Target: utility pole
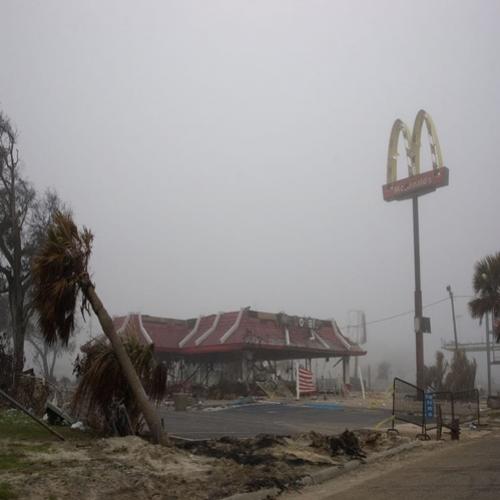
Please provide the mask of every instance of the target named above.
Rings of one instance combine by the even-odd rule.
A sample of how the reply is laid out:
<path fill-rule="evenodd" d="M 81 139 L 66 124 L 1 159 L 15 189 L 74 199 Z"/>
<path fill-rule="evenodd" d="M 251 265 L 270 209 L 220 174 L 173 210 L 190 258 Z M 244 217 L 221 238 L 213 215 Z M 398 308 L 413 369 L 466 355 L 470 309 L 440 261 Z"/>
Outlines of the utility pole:
<path fill-rule="evenodd" d="M 488 393 L 488 397 L 491 396 L 491 354 L 490 337 L 490 333 L 489 316 L 490 315 L 486 314 L 486 319 L 485 323 L 486 327 L 486 341 L 487 363 L 487 375 Z"/>
<path fill-rule="evenodd" d="M 454 296 L 450 285 L 449 285 L 445 288 L 448 292 L 450 297 L 452 310 L 453 328 L 455 344 L 455 350 L 458 350 L 458 340 L 456 324 L 456 320 L 454 304 Z"/>

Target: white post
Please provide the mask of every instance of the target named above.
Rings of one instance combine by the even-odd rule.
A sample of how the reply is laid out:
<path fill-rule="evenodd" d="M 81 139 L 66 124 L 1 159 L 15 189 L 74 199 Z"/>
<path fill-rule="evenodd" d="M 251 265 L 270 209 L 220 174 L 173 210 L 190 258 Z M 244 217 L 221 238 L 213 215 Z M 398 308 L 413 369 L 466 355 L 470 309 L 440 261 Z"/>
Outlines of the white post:
<path fill-rule="evenodd" d="M 358 362 L 358 375 L 360 382 L 361 387 L 362 395 L 363 400 L 365 400 L 365 390 L 364 383 L 362 375 L 361 368 L 360 364 Z"/>
<path fill-rule="evenodd" d="M 343 384 L 350 384 L 350 356 L 345 356 L 342 358 L 343 372 Z"/>

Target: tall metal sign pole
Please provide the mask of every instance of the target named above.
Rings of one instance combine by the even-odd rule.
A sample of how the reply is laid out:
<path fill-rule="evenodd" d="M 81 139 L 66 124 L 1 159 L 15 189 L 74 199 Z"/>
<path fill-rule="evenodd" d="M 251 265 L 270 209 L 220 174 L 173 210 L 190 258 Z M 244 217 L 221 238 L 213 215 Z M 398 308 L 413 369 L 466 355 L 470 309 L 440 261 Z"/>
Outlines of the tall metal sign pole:
<path fill-rule="evenodd" d="M 389 142 L 387 168 L 387 182 L 383 187 L 383 197 L 385 201 L 398 201 L 412 199 L 413 215 L 415 290 L 414 295 L 416 350 L 416 381 L 418 387 L 423 387 L 424 353 L 423 344 L 423 333 L 430 333 L 430 319 L 423 316 L 420 263 L 420 244 L 418 198 L 448 184 L 449 180 L 449 170 L 443 165 L 441 152 L 435 127 L 431 118 L 424 110 L 420 110 L 416 117 L 412 132 L 405 123 L 398 119 L 393 125 Z M 421 173 L 420 164 L 421 134 L 425 122 L 429 140 L 432 159 L 432 169 Z M 398 143 L 401 134 L 405 141 L 408 169 L 408 177 L 397 180 L 397 169 Z"/>
<path fill-rule="evenodd" d="M 423 378 L 424 356 L 422 319 L 423 315 L 423 308 L 421 284 L 420 259 L 420 247 L 419 224 L 418 196 L 413 196 L 412 200 L 413 216 L 414 259 L 415 284 L 414 299 L 415 321 L 414 320 L 416 341 L 416 386 L 423 388 Z"/>

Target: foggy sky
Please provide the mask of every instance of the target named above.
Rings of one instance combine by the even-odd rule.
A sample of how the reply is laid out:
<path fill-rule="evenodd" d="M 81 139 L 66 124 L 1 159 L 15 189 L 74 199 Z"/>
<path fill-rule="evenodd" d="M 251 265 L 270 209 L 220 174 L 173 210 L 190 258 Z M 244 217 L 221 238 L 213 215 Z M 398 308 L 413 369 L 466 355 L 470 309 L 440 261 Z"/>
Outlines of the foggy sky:
<path fill-rule="evenodd" d="M 457 295 L 470 296 L 474 261 L 499 249 L 498 229 L 500 165 L 498 158 L 500 102 L 499 1 L 188 1 L 0 1 L 1 19 L 0 108 L 11 117 L 19 132 L 20 151 L 27 176 L 41 189 L 52 187 L 72 206 L 77 222 L 91 228 L 96 238 L 91 268 L 99 293 L 112 315 L 132 311 L 183 318 L 248 306 L 262 310 L 336 319 L 343 326 L 351 309 L 365 309 L 368 321 L 413 309 L 413 263 L 411 201 L 386 203 L 382 198 L 390 128 L 397 117 L 411 126 L 418 110 L 423 107 L 435 120 L 445 163 L 450 169 L 450 186 L 420 199 L 423 304 L 445 298 L 448 283 Z M 413 315 L 369 326 L 369 351 L 384 357 L 405 354 L 414 363 Z M 444 302 L 424 311 L 432 318 L 433 334 L 425 337 L 427 363 L 442 339 L 452 337 L 450 303 Z M 468 317 L 465 298 L 456 298 L 460 339 L 483 338 L 483 329 Z M 430 168 L 427 140 L 423 138 L 423 169 Z M 406 158 L 400 157 L 400 176 L 405 176 Z"/>

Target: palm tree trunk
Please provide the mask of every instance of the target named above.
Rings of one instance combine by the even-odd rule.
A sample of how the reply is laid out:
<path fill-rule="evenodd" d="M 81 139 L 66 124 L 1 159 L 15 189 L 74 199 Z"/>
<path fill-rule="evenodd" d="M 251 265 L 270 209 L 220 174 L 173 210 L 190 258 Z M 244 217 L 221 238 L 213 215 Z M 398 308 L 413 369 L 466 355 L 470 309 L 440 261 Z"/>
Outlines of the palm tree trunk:
<path fill-rule="evenodd" d="M 154 442 L 168 446 L 169 442 L 167 435 L 162 430 L 159 416 L 153 405 L 150 401 L 145 392 L 139 377 L 117 333 L 112 320 L 102 303 L 95 290 L 94 286 L 89 282 L 83 284 L 82 290 L 91 305 L 93 310 L 97 317 L 104 333 L 110 341 L 114 351 L 125 377 L 129 384 L 138 406 L 143 415 L 152 435 Z"/>

